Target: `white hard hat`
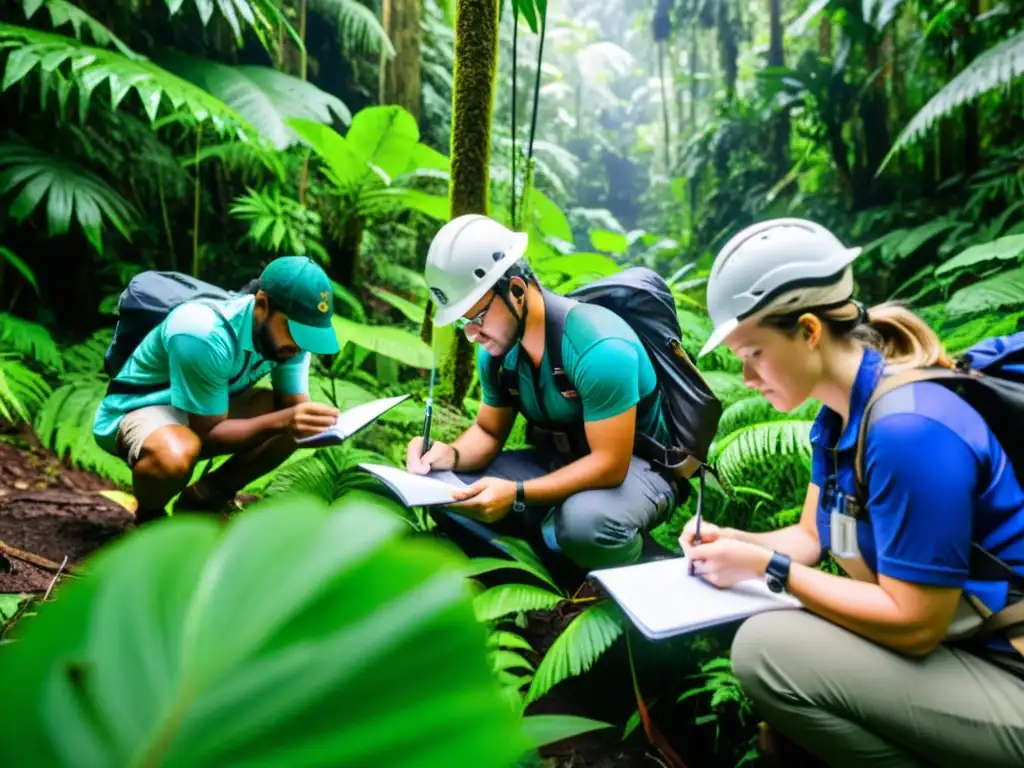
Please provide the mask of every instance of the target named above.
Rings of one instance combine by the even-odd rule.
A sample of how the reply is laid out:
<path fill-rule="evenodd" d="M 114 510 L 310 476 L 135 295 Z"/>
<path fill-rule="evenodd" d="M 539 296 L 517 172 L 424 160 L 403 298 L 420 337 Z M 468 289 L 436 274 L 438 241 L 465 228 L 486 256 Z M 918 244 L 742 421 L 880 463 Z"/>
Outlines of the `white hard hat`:
<path fill-rule="evenodd" d="M 699 354 L 703 356 L 724 341 L 743 320 L 771 311 L 791 311 L 837 304 L 850 299 L 854 290 L 851 264 L 863 249 L 845 247 L 831 231 L 813 222 L 796 218 L 781 218 L 752 224 L 731 238 L 715 258 L 707 286 L 707 309 L 715 329 Z"/>
<path fill-rule="evenodd" d="M 467 214 L 455 218 L 443 226 L 432 240 L 426 261 L 425 278 L 432 300 L 437 308 L 433 323 L 439 327 L 447 326 L 463 315 L 491 289 L 512 265 L 521 259 L 526 251 L 528 239 L 525 233 L 514 232 L 491 218 L 478 214 Z"/>

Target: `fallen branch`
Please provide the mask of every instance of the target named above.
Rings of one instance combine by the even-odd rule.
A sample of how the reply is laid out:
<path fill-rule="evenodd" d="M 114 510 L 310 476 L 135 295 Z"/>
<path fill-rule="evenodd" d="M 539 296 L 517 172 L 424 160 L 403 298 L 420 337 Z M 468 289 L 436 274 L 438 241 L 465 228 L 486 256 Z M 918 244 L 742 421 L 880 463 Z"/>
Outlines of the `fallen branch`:
<path fill-rule="evenodd" d="M 65 566 L 33 553 L 24 551 L 11 546 L 0 540 L 0 552 L 9 558 L 13 558 L 25 562 L 42 569 L 56 573 L 60 573 L 63 569 L 72 574 L 79 575 L 78 568 L 69 565 Z"/>

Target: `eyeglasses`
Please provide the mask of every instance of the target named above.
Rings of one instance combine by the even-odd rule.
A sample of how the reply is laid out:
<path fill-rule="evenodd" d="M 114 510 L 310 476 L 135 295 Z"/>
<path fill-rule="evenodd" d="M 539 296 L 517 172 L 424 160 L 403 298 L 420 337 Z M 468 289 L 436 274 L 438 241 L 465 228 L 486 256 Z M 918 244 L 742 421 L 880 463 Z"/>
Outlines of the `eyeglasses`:
<path fill-rule="evenodd" d="M 466 326 L 473 325 L 482 326 L 486 315 L 497 294 L 493 293 L 490 299 L 481 311 L 469 318 L 461 317 L 454 322 L 454 326 L 459 330 L 465 330 Z"/>

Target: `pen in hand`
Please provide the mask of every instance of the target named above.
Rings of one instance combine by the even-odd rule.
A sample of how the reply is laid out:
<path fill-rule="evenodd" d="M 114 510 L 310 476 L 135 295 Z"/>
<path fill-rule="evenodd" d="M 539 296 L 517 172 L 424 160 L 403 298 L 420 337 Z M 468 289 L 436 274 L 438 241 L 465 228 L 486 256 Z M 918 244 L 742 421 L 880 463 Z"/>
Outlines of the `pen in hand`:
<path fill-rule="evenodd" d="M 704 486 L 704 468 L 702 465 L 699 470 L 699 489 L 697 505 L 695 530 L 693 542 L 694 546 L 701 544 L 700 527 L 702 516 L 702 510 Z M 689 576 L 695 575 L 695 564 L 691 558 L 689 565 Z"/>
<path fill-rule="evenodd" d="M 421 456 L 426 453 L 430 446 L 430 436 L 434 386 L 436 378 L 436 366 L 432 368 L 428 396 L 426 401 L 423 440 Z"/>

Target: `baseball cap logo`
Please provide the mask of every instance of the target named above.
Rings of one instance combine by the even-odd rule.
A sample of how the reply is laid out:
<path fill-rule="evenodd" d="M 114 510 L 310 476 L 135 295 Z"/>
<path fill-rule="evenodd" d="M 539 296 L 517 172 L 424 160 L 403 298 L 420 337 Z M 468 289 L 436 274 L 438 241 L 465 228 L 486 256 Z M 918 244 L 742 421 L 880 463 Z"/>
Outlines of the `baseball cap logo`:
<path fill-rule="evenodd" d="M 329 306 L 327 300 L 329 296 L 329 292 L 321 292 L 320 295 L 321 300 L 317 306 L 317 308 L 321 313 L 325 313 L 329 310 Z"/>

